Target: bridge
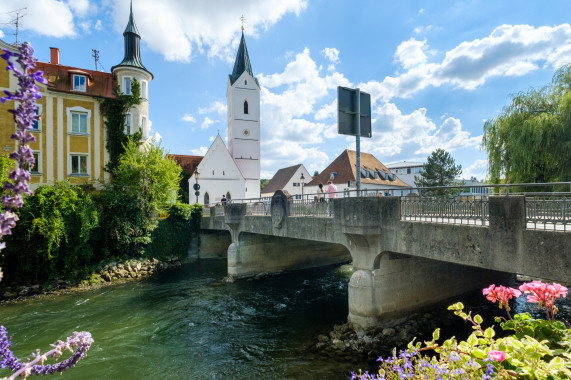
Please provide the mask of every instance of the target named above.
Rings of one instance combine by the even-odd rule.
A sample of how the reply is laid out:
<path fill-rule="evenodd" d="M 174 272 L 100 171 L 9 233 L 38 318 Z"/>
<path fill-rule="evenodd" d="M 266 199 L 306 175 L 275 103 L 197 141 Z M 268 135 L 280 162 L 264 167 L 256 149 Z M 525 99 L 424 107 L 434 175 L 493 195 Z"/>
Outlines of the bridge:
<path fill-rule="evenodd" d="M 352 261 L 353 271 L 349 284 L 349 320 L 355 329 L 368 329 L 405 314 L 454 297 L 471 290 L 485 287 L 492 283 L 508 283 L 518 274 L 567 283 L 571 283 L 571 199 L 567 197 L 545 198 L 519 196 L 493 196 L 463 200 L 414 197 L 358 197 L 338 198 L 329 203 L 291 201 L 280 191 L 268 202 L 235 203 L 208 209 L 202 220 L 201 247 L 199 257 L 208 257 L 227 252 L 228 275 L 237 278 Z"/>

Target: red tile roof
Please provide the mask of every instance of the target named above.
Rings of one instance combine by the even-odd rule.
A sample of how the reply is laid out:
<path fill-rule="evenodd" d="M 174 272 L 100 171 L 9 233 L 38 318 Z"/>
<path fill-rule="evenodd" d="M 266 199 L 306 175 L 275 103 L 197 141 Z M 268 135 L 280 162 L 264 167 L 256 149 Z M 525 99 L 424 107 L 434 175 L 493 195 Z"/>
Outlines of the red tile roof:
<path fill-rule="evenodd" d="M 178 155 L 174 154 L 168 154 L 167 157 L 173 159 L 182 167 L 183 171 L 187 173 L 192 175 L 195 169 L 203 159 L 203 156 Z"/>
<path fill-rule="evenodd" d="M 80 95 L 103 97 L 114 97 L 113 91 L 114 85 L 114 79 L 112 74 L 108 73 L 78 68 L 43 62 L 36 62 L 37 69 L 44 72 L 44 77 L 48 81 L 47 86 L 48 90 L 52 91 L 65 92 Z M 73 74 L 85 75 L 87 78 L 86 91 L 73 91 Z"/>
<path fill-rule="evenodd" d="M 349 150 L 345 150 L 325 169 L 317 176 L 316 176 L 305 186 L 316 186 L 320 183 L 325 185 L 329 180 L 332 173 L 336 172 L 337 174 L 332 182 L 336 184 L 346 184 L 350 181 L 356 181 L 356 151 Z M 393 173 L 387 168 L 371 154 L 361 152 L 361 168 L 371 170 L 374 172 L 379 170 L 388 173 Z M 376 178 L 365 178 L 361 177 L 361 184 L 375 184 L 391 186 L 411 187 L 397 177 L 392 181 L 383 179 L 379 176 Z"/>
<path fill-rule="evenodd" d="M 298 164 L 290 167 L 279 169 L 276 173 L 264 188 L 261 193 L 273 193 L 278 190 L 282 190 L 291 178 L 295 173 L 302 165 Z"/>

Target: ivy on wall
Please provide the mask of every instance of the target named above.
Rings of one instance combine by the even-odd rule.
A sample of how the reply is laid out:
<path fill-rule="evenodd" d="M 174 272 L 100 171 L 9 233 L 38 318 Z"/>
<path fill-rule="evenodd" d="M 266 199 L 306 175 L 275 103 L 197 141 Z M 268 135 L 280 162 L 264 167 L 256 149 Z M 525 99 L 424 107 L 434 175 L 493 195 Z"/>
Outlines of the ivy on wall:
<path fill-rule="evenodd" d="M 122 93 L 119 84 L 114 89 L 115 98 L 106 98 L 101 101 L 101 109 L 106 119 L 105 124 L 107 136 L 106 148 L 109 154 L 109 160 L 105 167 L 106 171 L 111 172 L 117 167 L 119 156 L 125 151 L 124 147 L 130 137 L 135 141 L 140 141 L 142 137 L 142 132 L 140 128 L 137 132 L 132 135 L 126 135 L 125 130 L 126 113 L 134 106 L 140 104 L 141 100 L 140 93 L 140 83 L 134 78 L 131 89 L 131 95 L 126 95 Z"/>

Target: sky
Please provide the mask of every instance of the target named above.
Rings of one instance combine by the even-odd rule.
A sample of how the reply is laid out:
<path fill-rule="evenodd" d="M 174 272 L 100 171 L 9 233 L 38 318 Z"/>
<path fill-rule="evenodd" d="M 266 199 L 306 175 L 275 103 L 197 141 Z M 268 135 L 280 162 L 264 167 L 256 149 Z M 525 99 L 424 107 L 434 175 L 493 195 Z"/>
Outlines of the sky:
<path fill-rule="evenodd" d="M 219 133 L 227 142 L 226 90 L 239 42 L 243 15 L 245 37 L 253 71 L 261 86 L 261 178 L 270 178 L 278 169 L 302 163 L 311 173 L 322 170 L 345 149 L 355 149 L 355 137 L 337 134 L 337 86 L 357 88 L 371 95 L 372 138 L 361 138 L 361 150 L 372 154 L 384 164 L 402 161 L 423 162 L 437 148 L 446 149 L 463 169 L 462 178 L 486 179 L 487 155 L 481 148 L 484 122 L 499 115 L 514 94 L 547 85 L 558 68 L 571 62 L 571 32 L 567 1 L 536 1 L 520 0 L 484 1 L 286 0 L 132 0 L 135 21 L 141 36 L 142 62 L 155 78 L 149 85 L 149 116 L 152 130 L 161 140 L 161 145 L 171 154 L 203 155 Z M 124 58 L 123 33 L 128 21 L 130 0 L 1 0 L 0 5 L 0 38 L 9 43 L 15 42 L 13 20 L 18 12 L 21 16 L 18 39 L 32 43 L 39 60 L 49 62 L 49 47 L 60 48 L 60 64 L 95 70 L 92 48 L 99 51 L 99 69 L 107 72 Z"/>

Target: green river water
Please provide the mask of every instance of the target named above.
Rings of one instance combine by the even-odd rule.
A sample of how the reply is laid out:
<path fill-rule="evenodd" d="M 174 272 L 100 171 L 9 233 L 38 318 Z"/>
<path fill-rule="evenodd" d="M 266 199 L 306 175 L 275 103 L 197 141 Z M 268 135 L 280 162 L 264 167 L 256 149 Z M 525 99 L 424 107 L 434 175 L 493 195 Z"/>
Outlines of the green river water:
<path fill-rule="evenodd" d="M 0 321 L 12 337 L 12 349 L 20 359 L 39 347 L 44 351 L 57 339 L 63 339 L 75 331 L 85 330 L 91 332 L 95 341 L 87 356 L 77 367 L 64 372 L 63 379 L 343 379 L 350 377 L 350 371 L 360 368 L 359 364 L 313 354 L 307 350 L 319 333 L 329 333 L 334 324 L 347 321 L 347 286 L 350 276 L 350 266 L 332 267 L 288 273 L 255 281 L 240 281 L 230 284 L 221 281 L 226 274 L 226 260 L 203 260 L 176 270 L 167 272 L 148 280 L 104 287 L 92 290 L 0 305 Z M 0 376 L 9 375 L 4 369 Z"/>

